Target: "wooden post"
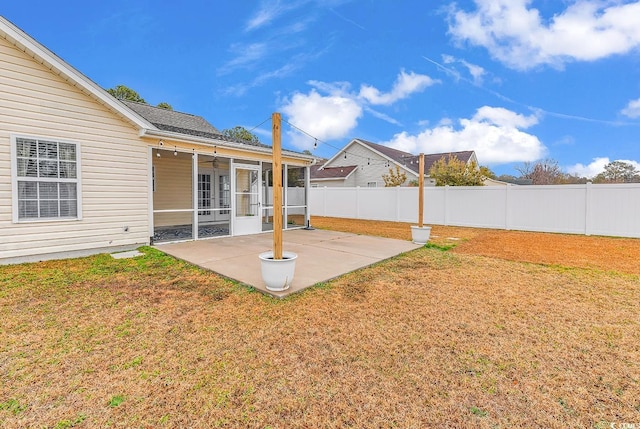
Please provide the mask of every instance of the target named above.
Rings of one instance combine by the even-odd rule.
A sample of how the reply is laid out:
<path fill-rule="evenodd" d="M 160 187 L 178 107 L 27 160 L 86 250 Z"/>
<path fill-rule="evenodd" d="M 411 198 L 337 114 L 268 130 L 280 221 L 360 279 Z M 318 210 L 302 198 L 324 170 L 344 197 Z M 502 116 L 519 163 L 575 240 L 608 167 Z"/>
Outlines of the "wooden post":
<path fill-rule="evenodd" d="M 272 113 L 272 160 L 273 167 L 272 169 L 273 179 L 273 254 L 275 260 L 281 260 L 283 256 L 283 243 L 282 231 L 283 227 L 282 210 L 283 191 L 282 186 L 282 171 L 281 148 L 281 117 L 280 113 Z"/>
<path fill-rule="evenodd" d="M 424 153 L 420 153 L 419 158 L 419 197 L 418 220 L 418 227 L 423 228 L 424 202 Z"/>

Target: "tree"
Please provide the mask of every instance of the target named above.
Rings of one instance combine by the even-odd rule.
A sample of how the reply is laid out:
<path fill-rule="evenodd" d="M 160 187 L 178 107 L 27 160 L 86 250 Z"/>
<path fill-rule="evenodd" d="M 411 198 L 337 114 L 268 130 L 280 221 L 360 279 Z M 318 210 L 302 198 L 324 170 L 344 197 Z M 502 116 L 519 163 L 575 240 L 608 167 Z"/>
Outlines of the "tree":
<path fill-rule="evenodd" d="M 484 174 L 494 174 L 486 167 L 480 167 L 473 161 L 468 164 L 451 155 L 446 158 L 442 157 L 432 165 L 429 171 L 429 176 L 436 180 L 436 186 L 443 186 L 447 185 L 454 186 L 483 186 L 484 179 L 488 177 Z"/>
<path fill-rule="evenodd" d="M 111 95 L 120 100 L 132 101 L 144 104 L 148 104 L 136 91 L 124 85 L 118 85 L 113 88 L 110 88 L 106 90 Z M 168 110 L 173 110 L 172 106 L 166 102 L 159 102 L 157 107 Z"/>
<path fill-rule="evenodd" d="M 518 180 L 515 176 L 506 174 L 502 174 L 496 178 L 496 180 L 508 183 L 512 183 L 514 184 L 518 182 Z"/>
<path fill-rule="evenodd" d="M 257 136 L 241 126 L 237 126 L 230 129 L 226 129 L 222 130 L 222 134 L 227 137 L 237 140 L 241 140 L 246 141 L 252 143 L 261 143 Z"/>
<path fill-rule="evenodd" d="M 492 179 L 496 179 L 496 174 L 486 166 L 480 166 L 480 171 L 482 175 L 486 178 Z"/>
<path fill-rule="evenodd" d="M 394 187 L 401 186 L 407 179 L 406 173 L 400 170 L 400 167 L 396 165 L 394 173 L 393 168 L 389 168 L 389 173 L 382 176 L 384 182 L 386 187 Z"/>
<path fill-rule="evenodd" d="M 116 98 L 120 100 L 125 100 L 137 102 L 147 104 L 145 100 L 134 90 L 123 85 L 118 85 L 114 88 L 107 89 L 107 92 Z"/>
<path fill-rule="evenodd" d="M 622 161 L 614 161 L 609 163 L 604 167 L 604 171 L 596 176 L 594 179 L 594 183 L 625 183 L 638 182 L 640 177 L 640 173 L 632 164 Z"/>
<path fill-rule="evenodd" d="M 156 107 L 168 110 L 173 110 L 172 106 L 168 103 L 166 102 L 162 102 L 156 105 L 158 106 Z"/>
<path fill-rule="evenodd" d="M 533 185 L 546 185 L 561 184 L 564 174 L 560 168 L 557 161 L 549 158 L 536 162 L 535 163 L 525 162 L 522 166 L 514 168 L 521 174 L 520 179 L 531 179 Z"/>
<path fill-rule="evenodd" d="M 562 178 L 560 183 L 563 184 L 585 184 L 589 181 L 586 177 L 582 177 L 575 174 L 564 174 Z"/>

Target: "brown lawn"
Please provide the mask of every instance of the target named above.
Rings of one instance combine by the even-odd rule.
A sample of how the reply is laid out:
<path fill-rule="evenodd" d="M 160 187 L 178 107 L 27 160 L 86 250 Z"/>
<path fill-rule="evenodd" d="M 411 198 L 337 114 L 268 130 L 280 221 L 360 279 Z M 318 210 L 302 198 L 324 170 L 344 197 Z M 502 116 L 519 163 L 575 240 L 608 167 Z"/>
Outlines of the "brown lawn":
<path fill-rule="evenodd" d="M 516 261 L 615 271 L 640 275 L 640 239 L 636 239 L 513 231 L 443 226 L 432 226 L 431 242 L 438 245 L 455 245 L 454 252 L 492 257 Z M 324 217 L 312 217 L 312 225 L 317 228 L 380 236 L 407 240 L 411 240 L 410 223 L 370 221 Z"/>
<path fill-rule="evenodd" d="M 459 243 L 451 252 L 426 247 L 340 278 L 283 301 L 274 300 L 146 248 L 144 258 L 117 261 L 105 256 L 0 268 L 0 428 L 182 427 L 271 428 L 352 427 L 450 428 L 573 427 L 608 428 L 611 423 L 640 423 L 640 280 L 636 266 L 595 256 L 589 246 L 599 242 L 603 253 L 619 244 L 622 256 L 638 249 L 637 241 L 434 227 L 434 243 Z M 373 225 L 377 234 L 395 237 L 392 224 L 333 223 L 335 229 L 350 230 Z M 332 219 L 312 219 L 315 227 L 327 227 Z M 555 256 L 547 247 L 575 254 Z M 529 247 L 514 247 L 518 241 L 530 241 Z M 498 244 L 502 233 L 509 237 Z M 530 259 L 520 258 L 523 249 Z"/>

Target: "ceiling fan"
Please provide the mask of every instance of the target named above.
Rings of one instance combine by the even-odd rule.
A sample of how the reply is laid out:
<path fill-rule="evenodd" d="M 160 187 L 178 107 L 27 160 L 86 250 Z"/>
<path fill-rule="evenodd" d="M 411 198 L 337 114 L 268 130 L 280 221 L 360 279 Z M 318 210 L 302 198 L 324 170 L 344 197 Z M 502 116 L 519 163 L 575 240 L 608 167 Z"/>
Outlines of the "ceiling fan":
<path fill-rule="evenodd" d="M 217 168 L 219 163 L 219 162 L 217 157 L 214 157 L 213 160 L 200 161 L 199 164 L 212 164 L 210 165 L 214 168 Z"/>

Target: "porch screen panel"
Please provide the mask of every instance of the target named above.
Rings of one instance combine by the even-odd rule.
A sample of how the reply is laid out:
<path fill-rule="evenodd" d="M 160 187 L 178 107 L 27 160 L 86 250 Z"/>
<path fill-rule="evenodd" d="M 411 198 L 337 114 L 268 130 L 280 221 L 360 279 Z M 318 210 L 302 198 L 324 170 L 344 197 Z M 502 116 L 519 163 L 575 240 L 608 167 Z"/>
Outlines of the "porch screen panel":
<path fill-rule="evenodd" d="M 286 191 L 286 208 L 285 212 L 286 218 L 286 228 L 304 226 L 307 203 L 306 198 L 306 167 L 294 167 L 288 166 L 286 173 L 287 184 Z"/>
<path fill-rule="evenodd" d="M 237 168 L 236 171 L 236 217 L 253 216 L 259 216 L 258 209 L 258 171 L 254 170 Z"/>
<path fill-rule="evenodd" d="M 193 175 L 193 159 L 191 153 L 178 152 L 175 156 L 172 150 L 154 150 L 154 155 L 152 159 L 154 176 L 153 202 L 154 216 L 154 242 L 183 240 L 193 238 L 194 209 L 193 194 L 194 190 Z M 198 202 L 202 201 L 202 194 L 198 193 Z"/>

